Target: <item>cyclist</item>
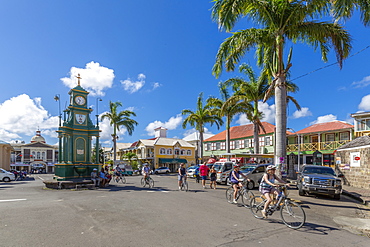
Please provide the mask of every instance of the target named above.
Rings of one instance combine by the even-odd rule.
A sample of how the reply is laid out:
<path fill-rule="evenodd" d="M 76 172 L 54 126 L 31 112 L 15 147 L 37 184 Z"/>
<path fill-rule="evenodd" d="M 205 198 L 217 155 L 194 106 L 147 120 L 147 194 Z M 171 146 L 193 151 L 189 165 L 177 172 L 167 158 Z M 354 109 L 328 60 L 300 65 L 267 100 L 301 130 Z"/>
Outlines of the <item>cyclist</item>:
<path fill-rule="evenodd" d="M 234 170 L 231 172 L 230 177 L 230 181 L 234 190 L 233 199 L 233 203 L 235 204 L 237 203 L 236 198 L 239 188 L 241 188 L 243 186 L 239 177 L 241 175 L 246 179 L 249 181 L 250 181 L 244 174 L 240 172 L 240 166 L 241 165 L 237 164 L 234 166 Z"/>
<path fill-rule="evenodd" d="M 277 184 L 275 184 L 275 180 L 279 181 L 281 183 L 285 184 L 288 186 L 290 185 L 275 175 L 276 167 L 273 165 L 268 165 L 266 169 L 266 173 L 263 175 L 260 183 L 259 190 L 266 198 L 267 200 L 264 206 L 264 208 L 261 212 L 264 218 L 267 218 L 266 211 L 273 199 L 271 194 L 278 194 L 277 190 L 274 187 L 280 186 Z"/>
<path fill-rule="evenodd" d="M 150 171 L 149 164 L 147 163 L 145 163 L 143 168 L 142 169 L 142 176 L 143 174 L 145 181 L 149 176 Z"/>
<path fill-rule="evenodd" d="M 115 168 L 115 173 L 114 173 L 116 177 L 118 177 L 122 176 L 122 170 L 119 166 L 119 164 L 117 164 L 117 166 Z"/>
<path fill-rule="evenodd" d="M 181 163 L 179 168 L 178 171 L 178 180 L 179 190 L 181 190 L 181 187 L 183 179 L 186 180 L 186 170 L 184 166 L 184 163 Z"/>

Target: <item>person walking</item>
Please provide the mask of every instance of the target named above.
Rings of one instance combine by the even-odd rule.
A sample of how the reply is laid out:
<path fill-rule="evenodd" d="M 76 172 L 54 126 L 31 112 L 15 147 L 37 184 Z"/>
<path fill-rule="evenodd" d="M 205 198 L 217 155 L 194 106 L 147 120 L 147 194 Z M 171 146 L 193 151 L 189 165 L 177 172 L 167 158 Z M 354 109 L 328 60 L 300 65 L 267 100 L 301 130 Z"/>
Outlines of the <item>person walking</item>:
<path fill-rule="evenodd" d="M 204 162 L 204 164 L 200 166 L 199 170 L 201 178 L 202 178 L 202 184 L 204 190 L 206 187 L 206 180 L 208 176 L 209 172 L 209 168 L 206 164 L 206 162 Z"/>
<path fill-rule="evenodd" d="M 181 190 L 181 187 L 184 180 L 186 180 L 186 169 L 184 165 L 184 163 L 181 163 L 179 168 L 178 171 L 178 182 L 179 190 Z"/>
<path fill-rule="evenodd" d="M 216 184 L 217 172 L 214 167 L 213 165 L 210 170 L 209 177 L 210 175 L 210 188 L 216 189 Z"/>

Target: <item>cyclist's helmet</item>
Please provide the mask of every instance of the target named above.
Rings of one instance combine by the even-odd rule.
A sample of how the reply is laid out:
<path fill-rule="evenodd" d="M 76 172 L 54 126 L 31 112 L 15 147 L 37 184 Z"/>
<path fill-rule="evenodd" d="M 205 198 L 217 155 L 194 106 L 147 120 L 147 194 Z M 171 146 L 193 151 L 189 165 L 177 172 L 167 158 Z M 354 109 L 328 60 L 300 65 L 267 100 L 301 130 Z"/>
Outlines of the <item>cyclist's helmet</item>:
<path fill-rule="evenodd" d="M 266 171 L 271 170 L 276 170 L 276 166 L 272 165 L 268 165 L 270 166 L 267 166 Z"/>
<path fill-rule="evenodd" d="M 147 166 L 150 164 L 146 163 L 143 165 Z"/>

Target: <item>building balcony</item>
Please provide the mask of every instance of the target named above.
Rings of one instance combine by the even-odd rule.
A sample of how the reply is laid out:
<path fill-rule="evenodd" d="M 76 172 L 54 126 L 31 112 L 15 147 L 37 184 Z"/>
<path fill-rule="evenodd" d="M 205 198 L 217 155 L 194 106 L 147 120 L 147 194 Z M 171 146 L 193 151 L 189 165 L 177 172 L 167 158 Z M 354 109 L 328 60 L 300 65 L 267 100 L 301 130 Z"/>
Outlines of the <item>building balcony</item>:
<path fill-rule="evenodd" d="M 328 150 L 335 150 L 347 143 L 351 141 L 349 140 L 343 140 L 341 141 L 321 142 L 306 143 L 296 144 L 288 144 L 287 147 L 287 153 L 294 152 L 298 152 L 298 146 L 300 151 L 300 152 L 307 151 L 314 151 L 319 150 L 317 151 Z"/>

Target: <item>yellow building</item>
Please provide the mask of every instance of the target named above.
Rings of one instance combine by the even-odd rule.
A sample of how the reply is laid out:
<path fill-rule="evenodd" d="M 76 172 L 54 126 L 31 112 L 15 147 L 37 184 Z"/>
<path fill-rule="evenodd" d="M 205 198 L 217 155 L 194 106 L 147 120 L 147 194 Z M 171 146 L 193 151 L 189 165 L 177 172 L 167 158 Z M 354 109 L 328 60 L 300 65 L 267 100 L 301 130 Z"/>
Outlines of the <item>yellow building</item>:
<path fill-rule="evenodd" d="M 0 142 L 0 168 L 2 168 L 9 171 L 10 169 L 10 163 L 11 153 L 13 150 L 12 146 L 8 143 L 1 141 Z"/>
<path fill-rule="evenodd" d="M 185 163 L 187 167 L 195 163 L 195 146 L 184 140 L 176 138 L 166 138 L 166 129 L 162 127 L 159 128 L 155 129 L 155 138 L 149 139 L 141 139 L 131 145 L 132 146 L 121 151 L 125 153 L 130 152 L 137 154 L 139 165 L 148 163 L 152 169 L 164 166 L 169 167 L 172 172 L 176 171 L 180 163 Z"/>

